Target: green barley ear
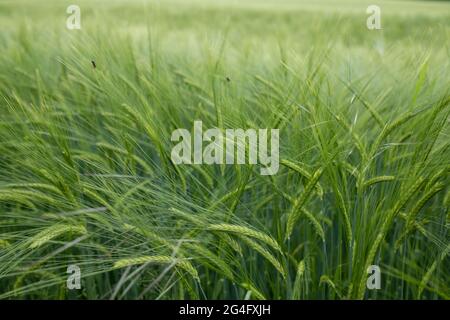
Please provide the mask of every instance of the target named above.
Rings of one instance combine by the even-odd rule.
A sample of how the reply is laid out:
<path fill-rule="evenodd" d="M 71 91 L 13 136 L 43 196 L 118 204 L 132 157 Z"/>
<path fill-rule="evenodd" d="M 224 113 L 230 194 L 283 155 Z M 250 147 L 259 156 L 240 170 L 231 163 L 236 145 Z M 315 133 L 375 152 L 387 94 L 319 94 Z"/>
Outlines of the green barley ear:
<path fill-rule="evenodd" d="M 146 161 L 135 154 L 129 154 L 131 153 L 127 150 L 117 147 L 105 142 L 99 142 L 95 144 L 98 148 L 110 151 L 122 156 L 127 157 L 128 157 L 133 160 L 137 163 L 144 169 L 147 174 L 151 174 L 153 173 L 153 169 L 148 165 Z"/>
<path fill-rule="evenodd" d="M 320 284 L 326 284 L 330 287 L 332 288 L 336 295 L 340 298 L 342 298 L 342 294 L 339 291 L 335 283 L 326 275 L 322 275 L 320 278 Z"/>
<path fill-rule="evenodd" d="M 421 225 L 416 221 L 417 216 L 420 211 L 431 198 L 444 189 L 445 185 L 442 183 L 438 183 L 425 193 L 417 202 L 413 207 L 410 212 L 405 215 L 406 225 L 404 230 L 395 243 L 395 249 L 397 250 L 400 246 L 402 241 L 407 238 L 408 235 L 416 228 L 420 230 Z"/>
<path fill-rule="evenodd" d="M 12 202 L 26 204 L 30 206 L 31 208 L 35 208 L 38 204 L 57 205 L 57 201 L 52 197 L 42 192 L 34 190 L 30 190 L 10 188 L 11 189 L 6 189 L 0 190 L 0 202 Z"/>
<path fill-rule="evenodd" d="M 425 177 L 418 177 L 417 179 L 407 191 L 403 193 L 392 209 L 388 213 L 383 222 L 378 233 L 369 250 L 365 264 L 364 271 L 371 265 L 379 248 L 389 229 L 393 221 L 400 211 L 406 204 L 411 197 L 419 190 L 425 181 Z M 361 277 L 359 284 L 357 299 L 363 299 L 365 292 L 366 288 L 365 284 L 366 282 L 364 277 Z"/>
<path fill-rule="evenodd" d="M 222 273 L 229 279 L 234 282 L 234 277 L 233 272 L 229 265 L 226 261 L 219 256 L 214 253 L 210 250 L 203 246 L 198 244 L 191 244 L 187 243 L 184 247 L 191 249 L 193 253 L 205 259 L 210 264 L 216 267 L 217 272 Z"/>
<path fill-rule="evenodd" d="M 255 288 L 255 286 L 249 283 L 241 283 L 241 286 L 250 292 L 251 296 L 258 300 L 266 300 L 266 298 L 259 290 Z"/>
<path fill-rule="evenodd" d="M 63 194 L 60 189 L 57 188 L 53 185 L 41 183 L 16 183 L 12 184 L 9 184 L 4 187 L 9 188 L 22 188 L 41 189 L 46 190 L 60 195 L 64 195 Z"/>
<path fill-rule="evenodd" d="M 292 206 L 291 210 L 288 214 L 287 218 L 286 235 L 286 239 L 289 238 L 293 230 L 294 226 L 301 214 L 301 210 L 303 206 L 309 198 L 312 190 L 316 185 L 323 172 L 323 168 L 318 168 L 312 176 L 299 198 L 295 200 L 294 204 Z"/>
<path fill-rule="evenodd" d="M 87 229 L 83 226 L 70 225 L 62 224 L 56 224 L 40 232 L 36 235 L 30 240 L 29 249 L 35 249 L 45 244 L 51 240 L 61 235 L 66 233 L 79 234 L 87 234 Z"/>
<path fill-rule="evenodd" d="M 371 155 L 374 155 L 377 151 L 383 140 L 387 137 L 394 131 L 401 126 L 416 116 L 420 113 L 420 111 L 418 112 L 408 112 L 404 114 L 392 122 L 388 125 L 386 125 L 378 136 L 374 143 L 373 143 L 371 151 Z"/>
<path fill-rule="evenodd" d="M 305 216 L 310 222 L 312 224 L 317 235 L 321 238 L 322 242 L 325 242 L 325 233 L 322 226 L 315 216 L 309 211 L 303 208 L 302 211 L 302 212 Z"/>
<path fill-rule="evenodd" d="M 194 278 L 198 280 L 199 278 L 197 270 L 193 266 L 190 262 L 186 260 L 182 260 L 169 256 L 140 256 L 142 257 L 127 258 L 119 260 L 114 263 L 113 268 L 122 268 L 130 266 L 146 264 L 163 264 L 161 265 L 173 264 L 183 270 L 187 272 Z"/>
<path fill-rule="evenodd" d="M 305 166 L 298 163 L 295 163 L 291 161 L 286 159 L 282 159 L 279 164 L 281 164 L 306 178 L 307 180 L 311 180 L 313 175 L 305 167 Z M 320 198 L 322 198 L 324 192 L 322 187 L 318 181 L 315 186 L 316 190 L 317 188 L 317 193 Z"/>
<path fill-rule="evenodd" d="M 172 207 L 168 209 L 171 211 L 169 212 L 171 212 L 195 225 L 197 225 L 201 227 L 204 227 L 207 223 L 204 217 L 198 215 L 194 215 L 191 213 L 185 212 L 173 207 Z"/>
<path fill-rule="evenodd" d="M 419 285 L 419 287 L 417 299 L 421 299 L 421 296 L 424 290 L 432 275 L 435 271 L 439 264 L 446 258 L 450 251 L 450 244 L 449 244 L 431 265 L 423 277 Z"/>
<path fill-rule="evenodd" d="M 10 242 L 6 240 L 2 239 L 0 239 L 0 248 L 6 248 L 10 246 Z"/>
<path fill-rule="evenodd" d="M 305 262 L 306 261 L 302 260 L 298 263 L 297 269 L 296 276 L 294 283 L 293 293 L 292 295 L 293 299 L 297 300 L 300 299 L 301 287 L 304 276 L 305 268 Z"/>
<path fill-rule="evenodd" d="M 431 198 L 441 191 L 444 190 L 445 186 L 443 183 L 439 183 L 432 187 L 419 199 L 410 212 L 407 216 L 407 226 L 408 228 L 412 226 L 419 212 Z"/>
<path fill-rule="evenodd" d="M 210 207 L 207 209 L 211 210 L 215 209 L 218 206 L 224 203 L 230 199 L 236 197 L 236 195 L 242 192 L 242 189 L 238 188 L 235 189 L 229 192 L 216 201 L 212 203 Z M 251 189 L 251 186 L 246 185 L 243 189 L 243 190 L 244 191 Z"/>
<path fill-rule="evenodd" d="M 374 106 L 365 99 L 364 99 L 360 93 L 356 91 L 356 90 L 349 82 L 345 81 L 343 81 L 344 84 L 347 88 L 354 96 L 357 100 L 358 99 L 369 112 L 372 117 L 381 128 L 384 126 L 384 122 L 382 118 L 378 112 L 376 110 Z"/>
<path fill-rule="evenodd" d="M 341 207 L 344 223 L 347 242 L 347 246 L 350 248 L 352 244 L 353 236 L 352 227 L 349 213 L 343 197 L 341 192 L 337 189 L 337 195 L 339 203 L 340 208 Z"/>
<path fill-rule="evenodd" d="M 222 223 L 224 224 L 218 224 L 210 225 L 206 228 L 209 230 L 229 233 L 233 233 L 238 235 L 257 239 L 263 242 L 271 247 L 281 253 L 283 251 L 279 245 L 274 239 L 267 235 L 259 231 L 254 230 L 247 227 Z"/>
<path fill-rule="evenodd" d="M 363 188 L 366 188 L 375 184 L 377 184 L 383 182 L 387 182 L 395 180 L 395 176 L 378 176 L 365 181 L 363 184 Z"/>
<path fill-rule="evenodd" d="M 242 257 L 243 255 L 243 251 L 241 245 L 233 238 L 227 234 L 224 234 L 223 236 L 223 240 L 237 253 Z"/>
<path fill-rule="evenodd" d="M 445 196 L 443 200 L 443 205 L 446 207 L 450 207 L 450 191 L 448 191 Z"/>
<path fill-rule="evenodd" d="M 129 231 L 131 231 L 141 235 L 146 238 L 161 244 L 173 250 L 176 248 L 176 245 L 166 239 L 160 235 L 153 231 L 142 228 L 125 223 L 123 226 L 124 230 Z"/>
<path fill-rule="evenodd" d="M 260 245 L 256 242 L 244 236 L 242 239 L 250 248 L 258 252 L 259 253 L 274 266 L 277 271 L 285 278 L 287 277 L 287 273 L 283 266 L 282 265 L 269 251 Z"/>
<path fill-rule="evenodd" d="M 363 142 L 361 138 L 360 137 L 351 126 L 351 125 L 346 122 L 343 118 L 337 115 L 333 114 L 333 115 L 336 120 L 343 128 L 349 132 L 351 136 L 354 141 L 356 147 L 361 156 L 363 164 L 364 163 L 365 163 L 367 159 L 367 152 Z"/>

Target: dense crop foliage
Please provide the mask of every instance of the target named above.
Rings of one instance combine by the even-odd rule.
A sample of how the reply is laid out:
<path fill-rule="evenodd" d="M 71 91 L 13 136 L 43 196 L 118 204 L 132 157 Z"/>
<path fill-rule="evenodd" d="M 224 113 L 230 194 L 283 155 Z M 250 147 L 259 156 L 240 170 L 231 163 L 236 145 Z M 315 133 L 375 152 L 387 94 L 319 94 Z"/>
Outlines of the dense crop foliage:
<path fill-rule="evenodd" d="M 67 1 L 9 1 L 0 3 L 0 266 L 0 298 L 179 299 L 187 298 L 274 299 L 450 299 L 449 249 L 450 89 L 450 3 L 381 1 L 383 30 L 367 30 L 365 1 L 249 1 L 188 1 L 80 1 L 82 30 L 65 29 Z M 178 128 L 192 128 L 194 120 L 200 120 L 209 128 L 278 128 L 280 132 L 280 169 L 275 176 L 260 176 L 258 165 L 174 165 L 171 161 L 171 132 Z M 67 267 L 74 264 L 82 270 L 82 290 L 67 290 Z M 381 290 L 366 290 L 367 267 L 374 264 L 381 268 Z"/>

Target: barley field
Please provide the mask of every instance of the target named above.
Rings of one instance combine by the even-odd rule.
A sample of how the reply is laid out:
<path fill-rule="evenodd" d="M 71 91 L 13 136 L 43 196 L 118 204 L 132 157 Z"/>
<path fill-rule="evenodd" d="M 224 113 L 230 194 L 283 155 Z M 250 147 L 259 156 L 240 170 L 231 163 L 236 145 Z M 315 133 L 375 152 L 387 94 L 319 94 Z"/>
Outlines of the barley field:
<path fill-rule="evenodd" d="M 143 0 L 47 1 L 1 0 L 0 9 L 0 299 L 450 299 L 449 217 L 450 197 L 450 1 L 268 0 L 217 1 L 207 0 Z M 178 128 L 192 129 L 195 120 L 201 120 L 205 128 L 279 129 L 279 171 L 272 175 L 260 175 L 260 164 L 173 164 L 171 133 Z M 366 25 L 370 3 L 381 7 L 381 29 L 369 30 Z M 81 29 L 67 29 L 68 5 L 79 5 Z M 369 288 L 372 265 L 379 271 L 379 288 Z M 80 273 L 80 288 L 70 288 L 71 269 Z"/>

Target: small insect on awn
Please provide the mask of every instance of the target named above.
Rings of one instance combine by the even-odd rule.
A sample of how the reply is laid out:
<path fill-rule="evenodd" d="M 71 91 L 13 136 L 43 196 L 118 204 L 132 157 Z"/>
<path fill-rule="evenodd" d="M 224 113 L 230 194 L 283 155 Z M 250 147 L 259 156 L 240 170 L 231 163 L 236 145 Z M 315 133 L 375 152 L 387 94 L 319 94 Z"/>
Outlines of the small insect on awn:
<path fill-rule="evenodd" d="M 232 80 L 228 77 L 226 77 L 226 80 L 229 82 Z"/>
<path fill-rule="evenodd" d="M 96 68 L 96 66 L 95 61 L 92 60 L 91 62 L 94 69 Z"/>

